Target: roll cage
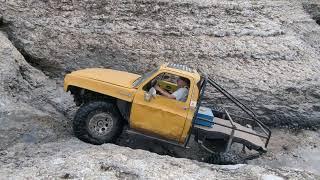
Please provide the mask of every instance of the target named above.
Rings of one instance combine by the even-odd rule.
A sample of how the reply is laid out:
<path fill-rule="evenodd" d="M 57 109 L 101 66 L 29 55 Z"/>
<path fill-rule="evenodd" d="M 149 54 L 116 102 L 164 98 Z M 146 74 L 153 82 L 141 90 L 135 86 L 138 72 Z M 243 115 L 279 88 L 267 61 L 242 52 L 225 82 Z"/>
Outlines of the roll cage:
<path fill-rule="evenodd" d="M 267 147 L 271 137 L 271 130 L 263 123 L 259 120 L 257 115 L 247 106 L 241 102 L 236 98 L 233 96 L 218 84 L 211 78 L 207 76 L 208 75 L 204 73 L 200 71 L 199 71 L 202 75 L 201 74 L 201 79 L 198 84 L 198 87 L 200 87 L 199 96 L 197 103 L 196 109 L 192 120 L 192 127 L 184 144 L 184 148 L 188 145 L 193 129 L 194 131 L 195 121 L 197 117 L 197 114 L 201 105 L 203 96 L 206 89 L 207 84 L 211 85 L 213 87 L 217 90 L 229 100 L 238 107 L 246 114 L 251 118 L 248 118 L 232 114 L 229 114 L 224 108 L 223 114 L 224 112 L 227 116 L 226 120 L 229 120 L 232 126 L 232 130 L 228 141 L 228 145 L 226 149 L 228 151 L 230 148 L 233 138 L 234 133 L 236 130 L 239 131 L 253 135 L 261 138 L 265 140 L 265 144 L 264 145 L 266 149 Z M 234 125 L 234 121 L 233 118 L 238 119 L 244 120 L 244 122 L 249 122 L 252 127 L 259 127 L 262 131 L 262 133 L 254 133 L 250 131 L 239 129 Z M 218 124 L 227 128 L 231 128 L 222 124 Z"/>

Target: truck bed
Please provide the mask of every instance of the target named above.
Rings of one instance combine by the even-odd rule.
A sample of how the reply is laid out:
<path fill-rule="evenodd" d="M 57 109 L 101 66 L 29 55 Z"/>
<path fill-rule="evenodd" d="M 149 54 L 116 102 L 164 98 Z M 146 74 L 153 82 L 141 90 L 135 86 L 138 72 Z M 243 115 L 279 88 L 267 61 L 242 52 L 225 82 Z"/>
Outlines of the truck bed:
<path fill-rule="evenodd" d="M 206 136 L 206 138 L 213 139 L 223 139 L 228 140 L 230 137 L 232 133 L 232 126 L 230 122 L 230 121 L 215 117 L 214 121 L 214 125 L 211 127 L 196 125 L 194 127 L 198 132 L 199 133 Z M 235 134 L 234 132 L 233 142 L 237 142 L 245 145 L 247 148 L 252 149 L 259 151 L 266 151 L 265 146 L 264 148 L 265 143 L 257 136 L 252 134 L 257 134 L 255 131 L 250 128 L 245 127 L 237 123 L 233 123 L 236 127 Z M 242 132 L 245 131 L 247 132 Z"/>

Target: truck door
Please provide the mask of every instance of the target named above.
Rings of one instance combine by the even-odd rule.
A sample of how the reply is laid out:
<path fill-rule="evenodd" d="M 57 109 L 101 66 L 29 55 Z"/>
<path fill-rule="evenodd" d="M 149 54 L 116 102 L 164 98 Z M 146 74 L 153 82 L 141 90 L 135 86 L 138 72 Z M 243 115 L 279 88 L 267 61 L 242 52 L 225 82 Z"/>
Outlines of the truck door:
<path fill-rule="evenodd" d="M 170 140 L 179 141 L 183 131 L 189 109 L 190 99 L 191 90 L 189 89 L 187 100 L 184 102 L 171 99 L 161 95 L 157 95 L 149 101 L 144 98 L 145 94 L 149 91 L 151 81 L 140 86 L 134 98 L 133 104 L 131 109 L 130 122 L 130 127 L 146 134 L 156 136 Z M 163 77 L 163 72 L 154 78 L 161 82 L 161 84 L 165 84 L 166 81 L 158 77 Z M 194 87 L 192 85 L 193 81 L 190 81 L 190 87 Z M 171 75 L 178 77 L 180 76 L 176 74 Z M 172 88 L 172 82 L 170 84 L 170 88 Z"/>

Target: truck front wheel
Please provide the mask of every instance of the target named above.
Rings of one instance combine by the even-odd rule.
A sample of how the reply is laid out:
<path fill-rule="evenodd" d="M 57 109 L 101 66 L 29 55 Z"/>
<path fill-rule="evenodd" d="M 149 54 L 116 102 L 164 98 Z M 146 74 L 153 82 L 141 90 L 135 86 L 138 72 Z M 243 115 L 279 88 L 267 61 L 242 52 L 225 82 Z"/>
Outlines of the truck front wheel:
<path fill-rule="evenodd" d="M 74 118 L 73 123 L 73 130 L 75 135 L 81 140 L 89 143 L 98 145 L 105 143 L 114 142 L 118 137 L 122 131 L 123 126 L 121 117 L 116 107 L 112 104 L 107 102 L 101 101 L 93 101 L 82 105 L 78 110 Z"/>

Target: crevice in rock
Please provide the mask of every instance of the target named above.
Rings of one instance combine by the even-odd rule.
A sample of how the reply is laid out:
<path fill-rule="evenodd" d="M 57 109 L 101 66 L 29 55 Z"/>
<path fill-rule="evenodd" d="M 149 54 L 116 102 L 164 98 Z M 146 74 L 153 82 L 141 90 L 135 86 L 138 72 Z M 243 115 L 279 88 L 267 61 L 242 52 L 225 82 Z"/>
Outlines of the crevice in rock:
<path fill-rule="evenodd" d="M 319 26 L 320 24 L 320 14 L 317 16 L 312 17 L 316 22 Z M 320 13 L 320 10 L 319 11 Z"/>
<path fill-rule="evenodd" d="M 44 60 L 40 58 L 34 57 L 28 53 L 22 48 L 17 47 L 13 42 L 14 47 L 15 45 L 17 49 L 24 57 L 24 58 L 28 64 L 29 64 L 33 67 L 41 71 L 50 78 L 56 78 L 62 76 L 57 72 L 61 72 L 62 71 L 59 67 L 58 65 L 51 64 L 46 60 Z M 9 38 L 10 40 L 10 35 Z M 48 63 L 45 63 L 46 62 Z"/>
<path fill-rule="evenodd" d="M 320 25 L 320 16 L 315 19 L 317 24 Z"/>
<path fill-rule="evenodd" d="M 303 7 L 307 13 L 309 13 L 311 15 L 312 19 L 314 19 L 317 24 L 320 25 L 320 4 L 311 4 L 305 3 L 304 2 Z"/>
<path fill-rule="evenodd" d="M 1 16 L 0 17 L 0 31 L 1 31 L 5 32 L 11 42 L 24 58 L 28 64 L 42 72 L 50 78 L 55 79 L 55 78 L 59 78 L 62 76 L 60 72 L 64 72 L 64 70 L 57 64 L 55 64 L 46 59 L 43 59 L 36 57 L 33 56 L 24 49 L 25 48 L 21 46 L 14 37 L 14 35 L 12 34 L 10 29 L 8 25 L 10 25 L 9 24 L 5 22 Z"/>
<path fill-rule="evenodd" d="M 5 22 L 2 16 L 0 16 L 0 31 L 6 31 L 7 27 L 8 27 L 8 23 Z"/>
<path fill-rule="evenodd" d="M 1 16 L 0 19 L 0 28 L 4 26 L 3 18 Z"/>

